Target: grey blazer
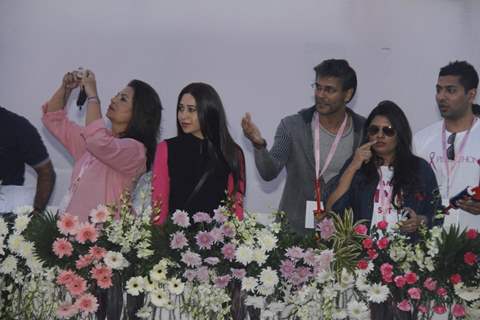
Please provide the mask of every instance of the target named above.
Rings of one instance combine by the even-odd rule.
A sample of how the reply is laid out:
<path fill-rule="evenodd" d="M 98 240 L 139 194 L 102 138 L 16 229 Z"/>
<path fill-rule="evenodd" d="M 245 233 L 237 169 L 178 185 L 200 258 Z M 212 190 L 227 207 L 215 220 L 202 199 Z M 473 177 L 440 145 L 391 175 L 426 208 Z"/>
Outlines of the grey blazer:
<path fill-rule="evenodd" d="M 315 109 L 314 107 L 303 109 L 296 114 L 288 116 L 281 120 L 276 132 L 273 145 L 269 152 L 266 148 L 254 149 L 255 164 L 260 175 L 264 180 L 269 181 L 277 177 L 285 165 L 287 173 L 285 185 L 280 203 L 279 210 L 286 212 L 290 226 L 297 234 L 304 234 L 306 200 L 314 200 L 315 164 L 311 123 Z M 354 140 L 352 154 L 356 149 L 362 140 L 363 127 L 365 119 L 347 107 L 347 111 L 351 116 L 353 120 Z M 321 180 L 321 188 L 324 199 L 328 190 L 332 189 L 337 180 L 334 178 L 327 182 Z"/>

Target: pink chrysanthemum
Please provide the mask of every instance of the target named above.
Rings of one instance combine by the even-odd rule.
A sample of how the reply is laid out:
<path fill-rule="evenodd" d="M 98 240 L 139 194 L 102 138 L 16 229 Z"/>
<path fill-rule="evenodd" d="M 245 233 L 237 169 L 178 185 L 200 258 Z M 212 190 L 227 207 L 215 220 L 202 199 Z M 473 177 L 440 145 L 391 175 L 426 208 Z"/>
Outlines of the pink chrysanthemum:
<path fill-rule="evenodd" d="M 194 223 L 202 223 L 204 222 L 208 224 L 212 222 L 212 219 L 208 213 L 202 212 L 198 212 L 193 215 L 193 219 Z"/>
<path fill-rule="evenodd" d="M 76 268 L 78 269 L 82 269 L 87 267 L 91 264 L 93 263 L 94 259 L 92 255 L 88 254 L 84 255 L 81 255 L 77 261 L 76 262 Z"/>
<path fill-rule="evenodd" d="M 225 237 L 231 238 L 235 237 L 236 233 L 233 227 L 229 225 L 222 225 L 221 228 L 223 233 Z"/>
<path fill-rule="evenodd" d="M 72 317 L 77 314 L 78 310 L 76 306 L 68 303 L 64 303 L 59 306 L 56 313 L 57 317 L 61 319 L 68 319 Z"/>
<path fill-rule="evenodd" d="M 316 264 L 317 260 L 317 256 L 315 253 L 312 249 L 309 249 L 305 251 L 304 258 L 303 258 L 305 263 L 310 266 L 314 266 Z"/>
<path fill-rule="evenodd" d="M 317 229 L 320 233 L 321 238 L 325 240 L 329 240 L 333 235 L 335 232 L 335 228 L 333 223 L 333 219 L 326 218 L 317 224 Z"/>
<path fill-rule="evenodd" d="M 73 247 L 71 243 L 65 238 L 57 238 L 52 245 L 53 252 L 60 258 L 65 257 L 63 256 L 68 257 L 72 255 L 73 251 Z"/>
<path fill-rule="evenodd" d="M 236 247 L 234 244 L 228 243 L 222 247 L 221 251 L 226 260 L 231 261 L 233 261 L 235 258 Z"/>
<path fill-rule="evenodd" d="M 76 235 L 76 239 L 79 243 L 83 244 L 87 241 L 89 241 L 93 243 L 97 241 L 97 237 L 98 237 L 97 231 L 93 225 L 89 223 L 83 223 L 79 225 Z"/>
<path fill-rule="evenodd" d="M 219 258 L 215 257 L 208 257 L 204 259 L 204 262 L 207 264 L 212 266 L 218 264 L 220 262 Z"/>
<path fill-rule="evenodd" d="M 194 280 L 196 276 L 196 272 L 194 270 L 188 269 L 183 273 L 183 277 L 187 279 L 188 281 L 192 281 Z"/>
<path fill-rule="evenodd" d="M 181 261 L 190 267 L 197 267 L 201 265 L 201 262 L 202 260 L 199 254 L 192 252 L 189 250 L 181 254 Z"/>
<path fill-rule="evenodd" d="M 66 284 L 66 287 L 69 293 L 73 296 L 78 296 L 82 294 L 86 291 L 87 287 L 87 283 L 85 279 L 78 275 L 74 275 L 76 276 L 73 276 L 70 282 Z"/>
<path fill-rule="evenodd" d="M 94 260 L 99 261 L 105 256 L 107 252 L 106 249 L 98 246 L 94 246 L 89 249 L 89 255 L 91 255 L 92 256 Z"/>
<path fill-rule="evenodd" d="M 226 287 L 229 283 L 231 279 L 231 276 L 229 275 L 223 275 L 225 276 L 220 276 L 216 277 L 215 282 L 215 286 L 222 289 Z"/>
<path fill-rule="evenodd" d="M 288 260 L 284 260 L 281 262 L 280 271 L 283 277 L 287 279 L 287 280 L 290 279 L 293 274 L 293 273 L 295 270 L 295 265 L 292 261 L 287 259 Z"/>
<path fill-rule="evenodd" d="M 187 212 L 179 210 L 178 210 L 173 214 L 172 219 L 173 223 L 181 227 L 186 228 L 189 226 L 190 226 L 190 220 Z"/>
<path fill-rule="evenodd" d="M 80 297 L 79 297 L 75 303 L 76 306 L 79 310 L 81 312 L 85 315 L 87 314 L 91 314 L 97 311 L 98 307 L 98 303 L 96 297 L 89 293 L 85 294 L 84 294 Z"/>
<path fill-rule="evenodd" d="M 183 231 L 178 231 L 171 235 L 171 239 L 170 244 L 171 249 L 181 249 L 186 246 L 188 246 L 188 241 Z"/>
<path fill-rule="evenodd" d="M 231 269 L 232 275 L 235 279 L 239 279 L 239 280 L 243 279 L 246 275 L 246 270 L 244 269 L 237 269 L 233 268 Z"/>
<path fill-rule="evenodd" d="M 287 249 L 286 256 L 291 258 L 294 259 L 302 259 L 304 256 L 304 250 L 297 246 L 295 246 Z"/>
<path fill-rule="evenodd" d="M 203 266 L 203 267 L 198 268 L 196 272 L 196 277 L 199 282 L 202 283 L 208 282 L 209 278 L 209 272 L 207 267 Z"/>
<path fill-rule="evenodd" d="M 224 238 L 224 236 L 223 232 L 221 228 L 215 227 L 210 231 L 210 235 L 212 236 L 214 244 L 215 243 L 223 242 Z"/>
<path fill-rule="evenodd" d="M 219 208 L 214 210 L 214 215 L 213 219 L 220 223 L 223 223 L 227 221 L 228 219 L 228 217 L 223 213 L 222 209 Z"/>
<path fill-rule="evenodd" d="M 62 214 L 57 222 L 57 226 L 60 232 L 65 235 L 75 235 L 79 224 L 77 216 L 74 216 L 69 213 L 65 213 L 63 214 Z"/>
<path fill-rule="evenodd" d="M 210 233 L 211 232 L 204 231 L 202 231 L 198 233 L 195 238 L 197 244 L 200 249 L 207 249 L 207 250 L 211 249 L 211 248 L 213 244 L 214 243 L 213 238 Z"/>
<path fill-rule="evenodd" d="M 102 223 L 106 222 L 108 217 L 111 214 L 107 207 L 103 205 L 100 205 L 96 208 L 91 210 L 89 215 L 90 217 L 90 221 L 95 224 Z"/>
<path fill-rule="evenodd" d="M 59 285 L 65 285 L 71 282 L 74 277 L 78 275 L 73 271 L 69 269 L 70 270 L 65 270 L 60 272 L 56 279 L 56 283 Z"/>

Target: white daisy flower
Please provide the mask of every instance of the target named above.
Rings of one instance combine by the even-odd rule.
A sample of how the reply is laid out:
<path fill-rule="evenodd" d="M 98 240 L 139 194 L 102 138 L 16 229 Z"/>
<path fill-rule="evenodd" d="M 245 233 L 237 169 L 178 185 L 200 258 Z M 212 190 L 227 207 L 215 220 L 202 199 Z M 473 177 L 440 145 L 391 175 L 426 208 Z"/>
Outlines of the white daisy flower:
<path fill-rule="evenodd" d="M 133 296 L 137 296 L 144 291 L 145 287 L 145 281 L 142 277 L 138 276 L 129 279 L 126 284 L 127 293 Z"/>
<path fill-rule="evenodd" d="M 388 297 L 390 293 L 388 287 L 384 285 L 378 284 L 372 284 L 367 292 L 369 302 L 370 301 L 374 303 L 381 303 L 385 301 Z"/>

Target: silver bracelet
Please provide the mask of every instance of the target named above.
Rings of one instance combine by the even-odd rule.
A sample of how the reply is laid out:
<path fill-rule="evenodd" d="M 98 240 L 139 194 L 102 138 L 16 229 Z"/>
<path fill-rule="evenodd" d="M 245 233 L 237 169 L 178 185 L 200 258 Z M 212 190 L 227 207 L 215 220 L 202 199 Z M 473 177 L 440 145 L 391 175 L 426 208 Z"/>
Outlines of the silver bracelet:
<path fill-rule="evenodd" d="M 99 105 L 100 103 L 100 101 L 98 97 L 96 96 L 92 96 L 87 98 L 87 103 L 91 102 L 92 101 L 96 101 Z"/>

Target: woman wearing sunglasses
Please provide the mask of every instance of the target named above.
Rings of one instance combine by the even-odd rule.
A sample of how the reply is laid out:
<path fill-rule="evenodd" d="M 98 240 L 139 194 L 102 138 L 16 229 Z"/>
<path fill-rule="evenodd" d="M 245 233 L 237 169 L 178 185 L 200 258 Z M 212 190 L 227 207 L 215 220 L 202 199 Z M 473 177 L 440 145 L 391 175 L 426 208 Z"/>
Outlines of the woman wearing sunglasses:
<path fill-rule="evenodd" d="M 411 150 L 412 134 L 408 121 L 404 113 L 393 101 L 382 101 L 373 109 L 365 123 L 365 133 L 364 144 L 358 148 L 354 155 L 345 165 L 341 172 L 338 186 L 328 199 L 327 208 L 342 214 L 346 208 L 352 208 L 356 220 L 366 219 L 371 221 L 371 225 L 375 225 L 381 221 L 387 222 L 389 230 L 397 223 L 402 232 L 409 233 L 416 232 L 419 226 L 424 223 L 430 226 L 432 222 L 438 201 L 434 194 L 438 189 L 436 178 L 429 164 L 424 160 L 414 155 Z"/>

